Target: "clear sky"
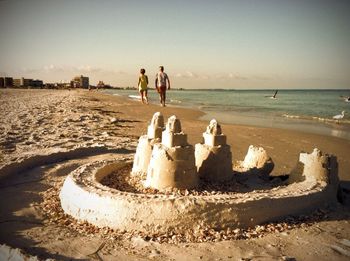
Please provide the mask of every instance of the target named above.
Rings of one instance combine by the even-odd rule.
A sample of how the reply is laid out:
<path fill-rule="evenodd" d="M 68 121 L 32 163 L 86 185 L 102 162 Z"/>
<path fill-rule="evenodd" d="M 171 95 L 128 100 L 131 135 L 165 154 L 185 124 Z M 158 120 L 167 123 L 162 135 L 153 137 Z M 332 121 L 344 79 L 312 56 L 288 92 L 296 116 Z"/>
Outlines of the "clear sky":
<path fill-rule="evenodd" d="M 172 83 L 175 88 L 321 88 L 350 88 L 350 1 L 278 0 L 207 1 L 203 0 L 155 1 L 53 0 L 0 0 L 0 74 L 16 77 L 40 78 L 47 82 L 69 81 L 76 75 L 84 74 L 90 77 L 90 84 L 96 84 L 100 80 L 115 86 L 136 86 L 140 68 L 144 67 L 153 85 L 154 77 L 159 65 L 164 65 Z"/>

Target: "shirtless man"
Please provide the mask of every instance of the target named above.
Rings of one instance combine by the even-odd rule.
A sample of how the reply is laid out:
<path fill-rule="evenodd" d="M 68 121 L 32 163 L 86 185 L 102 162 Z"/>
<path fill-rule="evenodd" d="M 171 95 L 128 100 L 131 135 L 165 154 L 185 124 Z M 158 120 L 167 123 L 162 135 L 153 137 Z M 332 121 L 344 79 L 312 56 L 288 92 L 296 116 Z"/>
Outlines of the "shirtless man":
<path fill-rule="evenodd" d="M 170 90 L 170 82 L 167 74 L 165 73 L 164 72 L 164 67 L 162 66 L 159 67 L 159 71 L 156 75 L 155 84 L 155 86 L 160 96 L 160 102 L 163 107 L 165 107 L 166 93 L 166 89 Z"/>

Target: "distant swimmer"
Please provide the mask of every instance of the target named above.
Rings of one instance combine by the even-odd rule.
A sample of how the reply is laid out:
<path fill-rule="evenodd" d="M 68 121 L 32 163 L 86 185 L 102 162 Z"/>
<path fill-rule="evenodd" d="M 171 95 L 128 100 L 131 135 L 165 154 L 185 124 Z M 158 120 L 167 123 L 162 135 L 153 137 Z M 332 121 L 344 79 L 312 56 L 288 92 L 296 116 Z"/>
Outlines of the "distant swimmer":
<path fill-rule="evenodd" d="M 266 96 L 264 97 L 268 97 L 272 99 L 277 99 L 276 96 L 278 92 L 278 90 L 276 90 L 273 96 Z"/>
<path fill-rule="evenodd" d="M 333 116 L 333 119 L 337 120 L 338 124 L 339 122 L 339 120 L 343 119 L 345 115 L 345 111 L 342 111 L 342 113 L 338 115 Z"/>
<path fill-rule="evenodd" d="M 345 102 L 350 102 L 350 96 L 339 96 L 343 99 L 344 99 Z"/>

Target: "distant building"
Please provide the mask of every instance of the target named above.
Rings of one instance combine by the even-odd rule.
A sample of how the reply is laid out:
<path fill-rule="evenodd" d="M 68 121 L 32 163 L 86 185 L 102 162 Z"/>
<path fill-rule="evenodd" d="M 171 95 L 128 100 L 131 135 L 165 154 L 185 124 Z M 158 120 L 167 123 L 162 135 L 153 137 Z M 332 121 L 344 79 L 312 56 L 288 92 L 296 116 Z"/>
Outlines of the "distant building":
<path fill-rule="evenodd" d="M 21 87 L 21 79 L 13 79 L 13 85 L 16 87 Z"/>
<path fill-rule="evenodd" d="M 42 88 L 43 86 L 43 81 L 41 80 L 26 79 L 22 77 L 23 78 L 15 79 L 13 80 L 14 86 L 17 87 L 27 87 Z"/>
<path fill-rule="evenodd" d="M 44 86 L 45 88 L 50 89 L 70 89 L 71 87 L 71 82 L 67 83 L 62 82 L 60 83 L 45 83 Z"/>
<path fill-rule="evenodd" d="M 29 86 L 37 88 L 42 88 L 43 86 L 44 85 L 42 80 L 35 79 L 37 80 L 32 80 L 31 85 Z"/>
<path fill-rule="evenodd" d="M 89 77 L 85 77 L 82 75 L 78 76 L 76 76 L 72 81 L 72 87 L 79 88 L 88 88 L 89 86 Z"/>
<path fill-rule="evenodd" d="M 5 77 L 1 78 L 3 79 L 3 87 L 13 87 L 13 78 L 11 77 Z"/>
<path fill-rule="evenodd" d="M 96 89 L 100 88 L 104 88 L 105 85 L 103 81 L 99 81 L 96 87 L 98 88 Z"/>
<path fill-rule="evenodd" d="M 2 77 L 0 77 L 0 88 L 4 88 L 5 87 L 4 84 L 4 78 Z"/>
<path fill-rule="evenodd" d="M 18 87 L 30 86 L 27 84 L 33 79 L 24 79 L 23 77 L 18 79 L 13 79 L 13 86 Z"/>
<path fill-rule="evenodd" d="M 72 82 L 68 82 L 70 83 L 57 83 L 57 87 L 60 89 L 70 89 L 72 86 Z"/>
<path fill-rule="evenodd" d="M 105 89 L 111 89 L 112 88 L 109 84 L 105 84 L 103 81 L 99 81 L 96 87 L 98 89 L 102 88 Z"/>
<path fill-rule="evenodd" d="M 57 87 L 55 83 L 45 83 L 43 87 L 47 89 L 56 89 Z"/>

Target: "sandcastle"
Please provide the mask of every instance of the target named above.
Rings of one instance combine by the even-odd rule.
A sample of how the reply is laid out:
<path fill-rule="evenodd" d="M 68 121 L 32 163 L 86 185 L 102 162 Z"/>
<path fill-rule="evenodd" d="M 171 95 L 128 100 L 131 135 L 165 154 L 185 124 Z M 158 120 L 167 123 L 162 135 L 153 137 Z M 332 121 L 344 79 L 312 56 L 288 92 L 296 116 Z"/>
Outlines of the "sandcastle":
<path fill-rule="evenodd" d="M 209 181 L 216 181 L 220 182 L 232 179 L 233 175 L 232 166 L 232 154 L 230 148 L 230 146 L 226 144 L 226 136 L 222 134 L 221 127 L 215 119 L 212 119 L 206 130 L 203 134 L 204 144 L 199 144 L 201 143 L 195 145 L 195 151 L 196 165 L 198 173 L 198 176 Z"/>
<path fill-rule="evenodd" d="M 259 186 L 247 182 L 244 186 L 226 191 L 218 189 L 211 191 L 202 188 L 208 184 L 217 183 L 240 185 L 234 181 L 243 175 L 248 181 L 251 176 L 258 179 L 273 169 L 273 162 L 264 149 L 250 146 L 244 161 L 239 163 L 240 171 L 232 170 L 232 154 L 218 122 L 213 119 L 203 135 L 204 144 L 196 144 L 195 149 L 187 141 L 187 135 L 183 133 L 179 119 L 173 116 L 168 119 L 165 130 L 163 130 L 163 117 L 158 113 L 153 118 L 148 128 L 148 133 L 140 138 L 132 170 L 131 176 L 137 176 L 144 187 L 155 189 L 160 192 L 131 192 L 110 188 L 100 183 L 108 175 L 118 175 L 119 170 L 133 162 L 116 160 L 94 162 L 80 167 L 67 176 L 60 194 L 61 205 L 65 212 L 77 219 L 87 221 L 97 226 L 130 231 L 140 231 L 144 233 L 174 231 L 182 231 L 200 226 L 205 226 L 217 229 L 236 228 L 245 228 L 266 222 L 279 220 L 290 215 L 304 214 L 316 209 L 335 204 L 337 200 L 338 182 L 338 171 L 336 157 L 324 155 L 317 148 L 311 153 L 301 153 L 297 165 L 291 172 L 288 180 L 271 183 L 268 179 L 262 179 Z M 172 193 L 169 189 L 182 189 L 184 193 Z"/>
<path fill-rule="evenodd" d="M 161 142 L 162 133 L 164 126 L 164 120 L 163 116 L 158 112 L 153 115 L 150 125 L 149 124 L 147 131 L 147 135 L 143 135 L 139 138 L 138 147 L 137 147 L 132 170 L 132 174 L 136 175 L 139 174 L 146 173 L 150 160 L 154 144 Z"/>
<path fill-rule="evenodd" d="M 187 144 L 187 135 L 182 132 L 180 121 L 175 116 L 171 116 L 168 120 L 166 127 L 162 134 L 162 138 L 160 143 L 154 145 L 147 173 L 147 178 L 145 184 L 146 186 L 158 189 L 162 189 L 171 187 L 183 189 L 188 189 L 195 188 L 198 183 L 198 177 L 196 171 L 193 145 Z"/>

